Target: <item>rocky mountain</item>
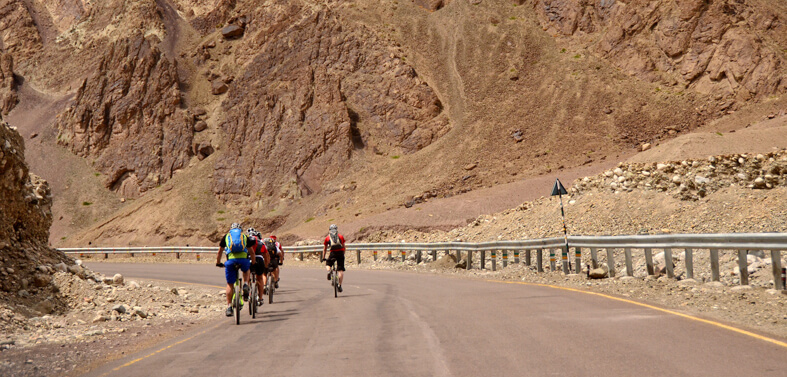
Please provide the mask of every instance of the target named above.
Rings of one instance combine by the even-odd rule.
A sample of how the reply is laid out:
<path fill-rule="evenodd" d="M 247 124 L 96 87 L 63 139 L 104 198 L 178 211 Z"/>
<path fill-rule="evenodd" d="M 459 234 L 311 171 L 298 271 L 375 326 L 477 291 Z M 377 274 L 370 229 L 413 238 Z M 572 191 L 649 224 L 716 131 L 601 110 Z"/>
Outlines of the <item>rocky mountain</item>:
<path fill-rule="evenodd" d="M 52 176 L 53 186 L 65 192 L 95 192 L 95 185 L 108 194 L 63 206 L 71 233 L 53 234 L 55 244 L 163 242 L 206 242 L 233 220 L 303 236 L 320 231 L 331 222 L 357 221 L 395 209 L 574 167 L 593 166 L 702 127 L 723 123 L 741 128 L 768 111 L 784 109 L 787 5 L 762 0 L 682 1 L 458 0 L 454 1 L 166 0 L 84 2 L 79 0 L 0 0 L 1 105 L 15 123 L 33 116 L 36 101 L 46 97 L 53 116 L 35 122 L 50 133 L 38 143 L 56 143 L 83 158 L 99 178 L 93 182 Z M 118 205 L 104 200 L 108 196 L 125 203 L 113 216 L 97 217 Z M 149 211 L 151 204 L 171 211 Z"/>

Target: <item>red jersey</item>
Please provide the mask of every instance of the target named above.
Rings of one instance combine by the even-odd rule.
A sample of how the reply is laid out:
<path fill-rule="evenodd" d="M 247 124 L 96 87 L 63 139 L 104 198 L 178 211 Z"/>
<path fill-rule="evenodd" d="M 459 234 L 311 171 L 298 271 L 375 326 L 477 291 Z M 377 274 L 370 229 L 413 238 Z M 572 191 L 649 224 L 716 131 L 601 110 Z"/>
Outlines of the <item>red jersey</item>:
<path fill-rule="evenodd" d="M 256 246 L 254 250 L 255 251 L 255 255 L 260 256 L 262 257 L 264 252 L 265 253 L 269 253 L 268 252 L 263 242 L 256 237 L 250 237 L 250 238 L 255 240 Z"/>
<path fill-rule="evenodd" d="M 324 245 L 327 246 L 329 251 L 334 252 L 345 252 L 345 246 L 344 248 L 345 240 L 341 234 L 337 234 L 342 247 L 339 249 L 332 250 L 330 247 L 331 246 L 330 235 L 326 237 L 324 241 Z"/>

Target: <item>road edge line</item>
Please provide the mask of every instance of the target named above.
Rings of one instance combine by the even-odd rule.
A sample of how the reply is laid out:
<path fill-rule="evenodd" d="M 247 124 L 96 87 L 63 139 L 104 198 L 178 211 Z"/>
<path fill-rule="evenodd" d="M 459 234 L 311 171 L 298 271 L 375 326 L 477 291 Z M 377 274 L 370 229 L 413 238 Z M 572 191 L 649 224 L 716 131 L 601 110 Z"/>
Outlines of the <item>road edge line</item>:
<path fill-rule="evenodd" d="M 764 336 L 745 330 L 718 322 L 693 316 L 691 315 L 631 300 L 613 296 L 601 293 L 547 284 L 512 281 L 495 280 L 489 279 L 484 279 L 484 281 L 491 282 L 509 284 L 516 284 L 545 287 L 592 295 L 627 303 L 659 311 L 692 320 L 711 325 L 767 342 L 786 348 L 787 348 L 787 342 L 782 341 Z"/>

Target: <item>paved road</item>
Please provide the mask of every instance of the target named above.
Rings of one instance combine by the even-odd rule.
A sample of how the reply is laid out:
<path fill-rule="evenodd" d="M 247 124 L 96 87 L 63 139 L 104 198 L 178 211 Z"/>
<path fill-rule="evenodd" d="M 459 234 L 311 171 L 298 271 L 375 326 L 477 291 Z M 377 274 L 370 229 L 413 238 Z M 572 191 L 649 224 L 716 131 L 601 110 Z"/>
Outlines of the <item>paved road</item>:
<path fill-rule="evenodd" d="M 321 269 L 284 269 L 277 303 L 263 305 L 263 315 L 253 321 L 245 310 L 239 327 L 229 318 L 223 318 L 205 332 L 112 373 L 112 369 L 176 342 L 178 338 L 93 371 L 90 375 L 145 376 L 235 376 L 248 375 L 307 376 L 343 375 L 352 376 L 599 376 L 785 376 L 787 369 L 787 348 L 704 323 L 615 300 L 553 288 L 388 271 L 349 271 L 344 293 L 337 300 Z M 220 285 L 223 272 L 214 267 L 198 265 L 147 265 L 98 263 L 89 267 L 104 273 L 122 272 L 126 277 L 151 278 Z M 253 352 L 256 362 L 249 366 L 248 352 Z"/>

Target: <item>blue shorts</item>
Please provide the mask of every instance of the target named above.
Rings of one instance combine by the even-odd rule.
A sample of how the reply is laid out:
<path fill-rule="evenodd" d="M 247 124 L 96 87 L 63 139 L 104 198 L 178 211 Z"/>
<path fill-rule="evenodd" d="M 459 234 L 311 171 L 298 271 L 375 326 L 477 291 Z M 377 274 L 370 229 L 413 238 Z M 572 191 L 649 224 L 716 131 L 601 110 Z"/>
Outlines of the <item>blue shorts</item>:
<path fill-rule="evenodd" d="M 228 284 L 234 284 L 238 277 L 237 274 L 236 266 L 239 266 L 241 271 L 245 272 L 249 271 L 250 267 L 250 260 L 245 258 L 236 258 L 234 259 L 230 259 L 225 262 L 225 274 L 226 280 Z"/>

